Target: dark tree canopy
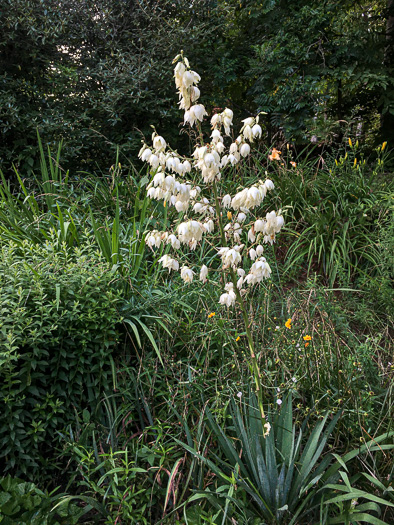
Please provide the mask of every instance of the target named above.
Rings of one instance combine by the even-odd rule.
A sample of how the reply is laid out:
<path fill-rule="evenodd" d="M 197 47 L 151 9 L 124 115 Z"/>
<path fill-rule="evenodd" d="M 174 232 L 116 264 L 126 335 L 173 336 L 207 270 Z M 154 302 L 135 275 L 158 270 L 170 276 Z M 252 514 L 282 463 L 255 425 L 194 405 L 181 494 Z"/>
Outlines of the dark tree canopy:
<path fill-rule="evenodd" d="M 269 134 L 279 131 L 289 139 L 307 143 L 314 134 L 319 140 L 340 139 L 344 122 L 353 122 L 354 130 L 376 136 L 381 125 L 382 139 L 389 140 L 393 135 L 394 104 L 393 65 L 393 2 L 349 0 L 306 1 L 302 0 L 195 1 L 123 0 L 2 0 L 0 7 L 0 163 L 7 170 L 13 162 L 29 173 L 36 160 L 36 134 L 37 128 L 45 142 L 54 143 L 64 139 L 65 165 L 79 169 L 105 168 L 113 162 L 117 146 L 125 157 L 134 159 L 140 143 L 141 133 L 148 134 L 152 122 L 170 139 L 177 134 L 181 115 L 175 108 L 176 97 L 172 79 L 171 59 L 182 48 L 202 77 L 203 102 L 211 109 L 229 104 L 241 115 L 260 110 L 268 112 L 265 121 Z"/>

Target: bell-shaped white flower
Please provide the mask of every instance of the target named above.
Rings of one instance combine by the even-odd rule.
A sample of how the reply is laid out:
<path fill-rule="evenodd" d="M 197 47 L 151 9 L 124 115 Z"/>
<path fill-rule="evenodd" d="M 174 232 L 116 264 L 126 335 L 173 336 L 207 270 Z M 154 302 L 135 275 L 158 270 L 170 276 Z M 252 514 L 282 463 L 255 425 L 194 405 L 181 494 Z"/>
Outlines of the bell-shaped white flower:
<path fill-rule="evenodd" d="M 264 183 L 265 188 L 270 191 L 274 189 L 275 187 L 273 181 L 269 179 L 266 179 L 266 181 Z"/>
<path fill-rule="evenodd" d="M 169 272 L 172 270 L 178 271 L 179 269 L 179 262 L 167 255 L 163 255 L 159 260 L 160 264 L 161 263 L 164 268 L 168 268 Z"/>
<path fill-rule="evenodd" d="M 214 128 L 221 124 L 222 118 L 220 114 L 216 114 L 212 116 L 211 121 L 211 126 Z"/>
<path fill-rule="evenodd" d="M 204 157 L 204 162 L 207 168 L 211 168 L 214 164 L 215 166 L 215 158 L 213 154 L 209 153 L 207 153 Z"/>
<path fill-rule="evenodd" d="M 248 240 L 252 243 L 254 243 L 256 239 L 256 236 L 252 228 L 248 231 Z"/>
<path fill-rule="evenodd" d="M 153 154 L 149 157 L 148 161 L 152 168 L 155 169 L 159 166 L 159 159 L 157 155 Z"/>
<path fill-rule="evenodd" d="M 223 112 L 224 117 L 226 117 L 232 120 L 233 118 L 233 111 L 229 108 L 225 108 L 225 110 Z"/>
<path fill-rule="evenodd" d="M 264 257 L 261 257 L 255 261 L 252 266 L 249 273 L 245 279 L 248 284 L 253 285 L 260 282 L 265 278 L 269 278 L 271 274 L 271 269 L 269 265 Z"/>
<path fill-rule="evenodd" d="M 230 205 L 232 200 L 230 195 L 228 194 L 226 194 L 222 199 L 222 205 L 224 208 L 228 208 Z"/>
<path fill-rule="evenodd" d="M 191 89 L 191 101 L 195 102 L 200 96 L 200 89 L 195 86 L 194 85 Z"/>
<path fill-rule="evenodd" d="M 250 152 L 250 148 L 249 144 L 245 143 L 241 145 L 240 152 L 241 156 L 246 157 Z"/>
<path fill-rule="evenodd" d="M 264 224 L 263 220 L 259 219 L 254 223 L 254 231 L 257 232 L 262 232 L 264 229 Z"/>
<path fill-rule="evenodd" d="M 226 247 L 220 248 L 218 254 L 222 259 L 223 269 L 230 267 L 236 268 L 237 265 L 241 263 L 242 259 L 240 252 L 244 245 L 239 246 L 234 246 L 234 248 L 230 248 Z"/>
<path fill-rule="evenodd" d="M 263 246 L 262 245 L 258 245 L 256 248 L 256 253 L 258 257 L 259 255 L 259 257 L 263 254 L 264 250 Z"/>
<path fill-rule="evenodd" d="M 249 256 L 252 261 L 254 261 L 256 259 L 257 255 L 256 250 L 252 248 L 249 251 Z"/>
<path fill-rule="evenodd" d="M 251 125 L 246 125 L 243 131 L 243 135 L 246 140 L 253 141 L 253 137 L 252 128 L 249 126 Z"/>
<path fill-rule="evenodd" d="M 223 119 L 223 123 L 225 131 L 225 133 L 228 137 L 230 134 L 232 122 L 232 119 L 228 118 L 230 117 L 225 116 Z"/>
<path fill-rule="evenodd" d="M 251 127 L 253 124 L 255 119 L 253 117 L 249 117 L 241 121 L 243 122 L 245 127 L 247 126 Z"/>
<path fill-rule="evenodd" d="M 152 154 L 152 153 L 151 149 L 148 148 L 144 150 L 141 155 L 141 159 L 143 162 L 148 161 L 148 160 Z"/>
<path fill-rule="evenodd" d="M 236 295 L 233 289 L 233 285 L 232 283 L 228 283 L 225 287 L 227 293 L 225 293 L 220 296 L 219 303 L 228 307 L 230 307 L 235 304 L 236 299 Z"/>
<path fill-rule="evenodd" d="M 156 135 L 153 139 L 153 146 L 156 151 L 164 151 L 166 147 L 166 142 L 164 138 L 158 135 Z"/>
<path fill-rule="evenodd" d="M 232 143 L 229 148 L 229 152 L 230 154 L 234 154 L 234 153 L 238 152 L 238 145 L 236 143 Z"/>
<path fill-rule="evenodd" d="M 190 111 L 193 111 L 194 115 L 196 120 L 201 121 L 203 121 L 203 117 L 208 114 L 207 113 L 204 106 L 202 104 L 198 104 L 193 106 L 190 108 Z"/>
<path fill-rule="evenodd" d="M 260 138 L 262 134 L 262 129 L 260 125 L 259 124 L 255 124 L 252 128 L 252 132 L 253 138 Z"/>
<path fill-rule="evenodd" d="M 179 249 L 180 247 L 180 242 L 174 234 L 170 234 L 167 239 L 166 243 L 171 245 L 173 249 Z"/>
<path fill-rule="evenodd" d="M 188 173 L 190 172 L 192 168 L 190 162 L 187 160 L 186 159 L 183 163 L 184 169 L 184 173 Z"/>
<path fill-rule="evenodd" d="M 207 280 L 208 270 L 208 267 L 205 265 L 204 264 L 201 268 L 200 273 L 200 279 L 204 284 Z"/>
<path fill-rule="evenodd" d="M 181 269 L 181 278 L 187 283 L 189 283 L 193 281 L 194 272 L 188 267 L 187 266 L 183 266 Z"/>

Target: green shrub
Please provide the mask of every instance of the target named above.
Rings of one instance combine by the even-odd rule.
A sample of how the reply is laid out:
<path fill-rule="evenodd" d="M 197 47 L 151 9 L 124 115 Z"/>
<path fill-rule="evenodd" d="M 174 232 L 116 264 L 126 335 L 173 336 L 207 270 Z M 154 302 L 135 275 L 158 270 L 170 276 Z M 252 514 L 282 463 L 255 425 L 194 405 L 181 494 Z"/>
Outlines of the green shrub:
<path fill-rule="evenodd" d="M 19 246 L 11 242 L 2 246 L 0 253 L 0 404 L 0 459 L 5 462 L 5 470 L 26 474 L 33 480 L 38 469 L 46 466 L 51 455 L 47 452 L 55 447 L 58 438 L 57 431 L 75 420 L 75 413 L 87 407 L 93 414 L 103 393 L 112 389 L 112 355 L 118 338 L 117 324 L 121 319 L 118 306 L 122 298 L 115 285 L 111 284 L 114 274 L 99 253 L 89 244 L 73 250 L 55 251 L 49 242 L 42 246 L 32 245 L 26 240 Z"/>
<path fill-rule="evenodd" d="M 56 501 L 60 498 L 61 494 L 55 494 L 56 490 L 49 494 L 41 490 L 32 483 L 24 481 L 20 479 L 9 476 L 0 479 L 0 524 L 5 525 L 73 525 L 79 523 L 79 517 L 89 511 L 91 507 L 80 510 L 75 504 L 71 504 L 64 506 L 56 512 L 52 512 L 52 508 Z"/>

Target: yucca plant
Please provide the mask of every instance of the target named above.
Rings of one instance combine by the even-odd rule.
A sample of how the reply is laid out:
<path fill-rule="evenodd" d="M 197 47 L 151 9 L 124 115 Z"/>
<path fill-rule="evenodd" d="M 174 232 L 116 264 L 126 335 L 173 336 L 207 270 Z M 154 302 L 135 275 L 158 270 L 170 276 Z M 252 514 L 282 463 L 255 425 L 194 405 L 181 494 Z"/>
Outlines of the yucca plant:
<path fill-rule="evenodd" d="M 372 451 L 394 446 L 377 444 L 394 434 L 383 435 L 360 448 L 347 454 L 341 458 L 335 454 L 324 453 L 327 442 L 341 414 L 336 414 L 327 425 L 329 414 L 315 424 L 312 430 L 308 430 L 308 420 L 306 420 L 298 431 L 293 423 L 292 399 L 290 394 L 283 402 L 280 411 L 267 414 L 272 427 L 268 435 L 264 435 L 255 394 L 250 393 L 248 402 L 231 400 L 229 407 L 231 424 L 222 429 L 210 410 L 206 410 L 207 424 L 216 442 L 218 454 L 209 453 L 209 458 L 192 446 L 181 443 L 184 448 L 210 468 L 217 476 L 219 481 L 216 491 L 196 491 L 191 500 L 208 499 L 215 508 L 222 508 L 223 522 L 231 516 L 231 512 L 251 520 L 258 518 L 265 521 L 258 523 L 295 525 L 301 523 L 312 523 L 322 502 L 328 495 L 333 496 L 333 487 L 340 476 L 339 469 L 346 468 L 346 462 L 366 450 Z M 246 494 L 246 498 L 239 493 Z"/>

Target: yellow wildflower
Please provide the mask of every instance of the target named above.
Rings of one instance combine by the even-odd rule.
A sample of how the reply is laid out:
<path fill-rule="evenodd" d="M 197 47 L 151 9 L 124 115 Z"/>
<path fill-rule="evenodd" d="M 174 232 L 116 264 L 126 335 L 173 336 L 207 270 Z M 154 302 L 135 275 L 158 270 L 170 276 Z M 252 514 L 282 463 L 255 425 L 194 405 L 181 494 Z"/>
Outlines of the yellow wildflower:
<path fill-rule="evenodd" d="M 387 141 L 383 142 L 381 150 L 383 152 L 387 145 Z"/>
<path fill-rule="evenodd" d="M 291 326 L 292 320 L 290 317 L 286 322 L 285 324 L 286 328 L 291 329 Z"/>
<path fill-rule="evenodd" d="M 236 339 L 236 343 L 237 342 L 241 339 L 239 335 Z"/>
<path fill-rule="evenodd" d="M 208 316 L 209 319 L 215 316 L 216 315 L 215 312 L 211 312 Z"/>

